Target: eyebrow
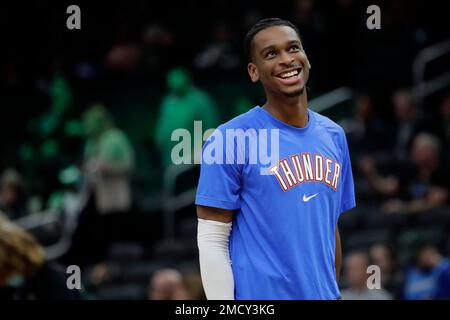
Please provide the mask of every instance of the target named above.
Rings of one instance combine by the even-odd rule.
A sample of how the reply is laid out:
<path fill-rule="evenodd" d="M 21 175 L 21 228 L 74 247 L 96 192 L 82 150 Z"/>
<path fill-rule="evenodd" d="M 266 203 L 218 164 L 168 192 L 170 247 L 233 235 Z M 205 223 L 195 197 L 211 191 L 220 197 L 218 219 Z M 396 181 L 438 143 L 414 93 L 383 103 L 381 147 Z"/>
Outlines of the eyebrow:
<path fill-rule="evenodd" d="M 260 49 L 260 54 L 263 54 L 265 50 L 273 49 L 277 46 L 275 45 L 270 45 L 266 47 L 264 47 L 261 51 Z M 302 47 L 301 42 L 298 40 L 291 40 L 287 42 L 288 45 L 297 44 L 299 44 L 302 49 Z"/>

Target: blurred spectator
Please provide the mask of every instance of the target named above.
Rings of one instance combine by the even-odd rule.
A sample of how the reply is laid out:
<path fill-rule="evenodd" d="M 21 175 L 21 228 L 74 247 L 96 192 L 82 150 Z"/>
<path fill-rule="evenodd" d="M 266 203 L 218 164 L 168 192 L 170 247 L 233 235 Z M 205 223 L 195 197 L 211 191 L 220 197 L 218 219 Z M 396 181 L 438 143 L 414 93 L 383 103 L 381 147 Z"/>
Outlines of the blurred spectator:
<path fill-rule="evenodd" d="M 149 292 L 149 300 L 185 300 L 189 299 L 183 280 L 181 273 L 176 270 L 172 269 L 161 269 L 163 270 L 156 271 L 151 279 L 148 292 Z"/>
<path fill-rule="evenodd" d="M 66 275 L 65 270 L 55 263 L 46 262 L 44 250 L 36 240 L 28 233 L 4 218 L 0 217 L 0 297 L 3 299 L 12 299 L 16 300 L 27 299 L 35 299 L 40 300 L 55 299 L 60 300 L 71 299 L 80 299 L 81 296 L 78 290 L 69 290 L 66 285 Z"/>
<path fill-rule="evenodd" d="M 155 139 L 156 143 L 160 149 L 164 166 L 172 165 L 172 160 L 180 160 L 171 158 L 172 148 L 175 144 L 171 140 L 172 133 L 177 129 L 183 129 L 188 130 L 191 134 L 191 146 L 194 146 L 194 121 L 202 121 L 202 127 L 203 131 L 216 127 L 218 120 L 218 114 L 216 105 L 207 93 L 193 85 L 190 75 L 184 69 L 173 69 L 167 75 L 167 84 L 169 91 L 164 97 L 162 101 L 155 131 Z M 201 150 L 194 150 L 194 154 L 201 152 Z M 181 155 L 173 155 L 178 157 Z"/>
<path fill-rule="evenodd" d="M 385 140 L 384 138 L 386 133 L 385 126 L 376 114 L 374 103 L 371 97 L 366 94 L 357 94 L 355 100 L 354 115 L 352 119 L 343 122 L 342 125 L 347 133 L 348 141 L 350 150 L 352 150 L 352 156 L 358 157 L 358 155 L 370 152 L 371 153 L 378 151 L 385 147 Z"/>
<path fill-rule="evenodd" d="M 413 141 L 411 152 L 411 163 L 406 163 L 394 174 L 387 176 L 382 176 L 377 169 L 374 160 L 369 157 L 363 158 L 360 162 L 360 167 L 368 182 L 377 193 L 389 196 L 396 197 L 386 202 L 382 209 L 387 213 L 400 212 L 411 213 L 429 210 L 442 206 L 448 203 L 450 178 L 447 168 L 442 164 L 442 160 L 440 154 L 440 141 L 435 137 L 427 133 L 420 133 Z"/>
<path fill-rule="evenodd" d="M 110 267 L 107 262 L 102 262 L 92 266 L 92 270 L 90 270 L 90 271 L 87 283 L 92 288 L 88 288 L 94 290 L 95 290 L 95 288 L 111 280 L 112 276 L 112 272 Z"/>
<path fill-rule="evenodd" d="M 349 288 L 342 290 L 341 295 L 343 300 L 390 300 L 393 298 L 391 294 L 382 288 L 380 289 L 369 289 L 367 285 L 367 280 L 369 276 L 366 269 L 370 266 L 368 253 L 362 252 L 354 252 L 349 254 L 344 258 L 345 278 L 348 283 Z"/>
<path fill-rule="evenodd" d="M 389 198 L 399 195 L 399 183 L 397 175 L 394 173 L 389 173 L 382 175 L 376 165 L 374 157 L 369 155 L 365 155 L 360 157 L 358 163 L 358 168 L 366 180 L 368 184 L 373 191 L 379 195 Z"/>
<path fill-rule="evenodd" d="M 64 75 L 60 72 L 56 72 L 48 84 L 48 86 L 43 85 L 45 91 L 46 88 L 50 101 L 50 105 L 48 109 L 37 117 L 38 118 L 31 119 L 28 125 L 33 134 L 41 139 L 54 138 L 60 138 L 60 134 L 64 132 L 60 130 L 65 119 L 67 112 L 72 108 L 73 100 L 72 90 L 69 83 Z M 56 152 L 53 150 L 46 150 L 44 145 L 40 148 L 42 149 L 43 156 L 50 156 L 54 154 L 50 151 Z"/>
<path fill-rule="evenodd" d="M 416 256 L 415 265 L 408 269 L 405 274 L 404 295 L 404 299 L 410 300 L 444 298 L 450 299 L 450 284 L 449 280 L 450 266 L 450 262 L 449 258 L 444 258 L 439 252 L 435 246 L 431 244 L 425 244 L 420 247 Z"/>
<path fill-rule="evenodd" d="M 201 276 L 199 272 L 191 272 L 184 275 L 184 283 L 186 288 L 187 294 L 191 299 L 196 300 L 206 300 L 206 295 L 205 295 L 202 283 Z"/>
<path fill-rule="evenodd" d="M 405 167 L 398 177 L 395 190 L 399 192 L 399 198 L 388 201 L 383 208 L 385 212 L 402 212 L 411 213 L 429 210 L 442 206 L 448 203 L 450 182 L 450 176 L 446 167 L 442 165 L 440 154 L 440 141 L 435 137 L 426 133 L 421 133 L 414 139 L 411 152 L 411 157 L 412 163 Z"/>
<path fill-rule="evenodd" d="M 16 170 L 12 169 L 8 169 L 3 172 L 1 177 L 0 184 L 0 211 L 4 213 L 9 219 L 13 220 L 17 219 L 26 215 L 26 203 L 24 185 L 23 178 Z"/>
<path fill-rule="evenodd" d="M 399 298 L 401 295 L 401 283 L 402 279 L 397 269 L 397 264 L 393 256 L 392 250 L 386 244 L 380 243 L 376 243 L 370 247 L 369 252 L 369 256 L 374 265 L 380 266 L 381 272 L 381 286 L 394 295 L 395 298 Z"/>
<path fill-rule="evenodd" d="M 36 117 L 30 119 L 27 125 L 29 137 L 21 146 L 20 152 L 22 160 L 29 169 L 24 171 L 28 173 L 28 175 L 33 174 L 29 182 L 29 188 L 41 197 L 44 204 L 52 192 L 60 187 L 58 180 L 58 171 L 71 164 L 74 158 L 78 155 L 77 151 L 81 142 L 80 138 L 81 134 L 81 125 L 73 120 L 79 116 L 77 108 L 73 108 L 73 98 L 72 89 L 69 82 L 63 73 L 56 71 L 48 85 L 43 80 L 42 89 L 48 96 L 50 103 L 46 110 Z"/>
<path fill-rule="evenodd" d="M 119 228 L 123 222 L 123 215 L 128 213 L 132 207 L 133 201 L 130 179 L 134 165 L 134 152 L 132 146 L 125 133 L 116 127 L 111 116 L 102 104 L 97 104 L 88 109 L 83 116 L 83 121 L 87 138 L 85 145 L 82 171 L 84 179 L 80 197 L 80 214 L 78 224 L 74 234 L 71 247 L 64 259 L 67 263 L 76 263 L 81 265 L 103 261 L 110 243 L 118 234 Z"/>
<path fill-rule="evenodd" d="M 394 109 L 395 117 L 393 149 L 395 161 L 402 162 L 407 160 L 411 143 L 414 137 L 418 132 L 418 113 L 417 106 L 411 91 L 406 89 L 402 89 L 394 92 L 392 99 Z"/>
<path fill-rule="evenodd" d="M 130 177 L 134 164 L 134 152 L 130 142 L 125 133 L 115 126 L 111 117 L 103 105 L 93 105 L 84 115 L 84 124 L 87 136 L 87 140 L 85 146 L 83 169 L 87 182 L 93 193 L 97 210 L 101 213 L 122 212 L 130 209 L 132 202 L 132 198 L 130 182 Z"/>

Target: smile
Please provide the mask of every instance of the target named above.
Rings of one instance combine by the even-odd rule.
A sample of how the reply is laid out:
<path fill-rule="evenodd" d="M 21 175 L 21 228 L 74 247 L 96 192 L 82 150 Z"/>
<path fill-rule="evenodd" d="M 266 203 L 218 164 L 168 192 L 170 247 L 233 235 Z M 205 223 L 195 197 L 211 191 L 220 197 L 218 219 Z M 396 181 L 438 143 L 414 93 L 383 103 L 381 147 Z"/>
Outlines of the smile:
<path fill-rule="evenodd" d="M 277 75 L 275 76 L 282 79 L 286 79 L 297 76 L 301 72 L 302 68 L 298 68 L 293 70 L 284 72 Z"/>
<path fill-rule="evenodd" d="M 298 84 L 300 81 L 303 68 L 301 67 L 297 67 L 295 68 L 291 68 L 278 73 L 279 74 L 275 74 L 275 78 L 283 85 L 285 85 L 289 86 Z"/>

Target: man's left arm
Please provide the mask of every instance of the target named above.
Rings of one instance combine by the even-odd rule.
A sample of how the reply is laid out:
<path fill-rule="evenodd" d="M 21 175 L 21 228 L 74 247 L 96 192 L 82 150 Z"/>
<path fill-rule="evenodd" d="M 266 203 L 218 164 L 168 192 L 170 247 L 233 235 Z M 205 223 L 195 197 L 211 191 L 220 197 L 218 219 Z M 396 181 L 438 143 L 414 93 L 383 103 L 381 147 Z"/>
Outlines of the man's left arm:
<path fill-rule="evenodd" d="M 348 146 L 346 138 L 344 131 L 342 131 L 342 140 L 341 144 L 342 152 L 341 160 L 342 166 L 341 178 L 340 187 L 340 203 L 339 214 L 336 220 L 339 220 L 339 216 L 343 213 L 355 207 L 356 205 L 353 176 Z M 336 224 L 335 237 L 335 261 L 336 281 L 339 281 L 342 261 L 342 252 L 340 235 L 338 227 L 338 224 Z"/>
<path fill-rule="evenodd" d="M 339 282 L 340 276 L 341 267 L 342 255 L 341 243 L 339 230 L 337 226 L 336 225 L 335 238 L 335 247 L 336 245 L 335 252 L 335 265 L 336 277 L 336 281 Z"/>

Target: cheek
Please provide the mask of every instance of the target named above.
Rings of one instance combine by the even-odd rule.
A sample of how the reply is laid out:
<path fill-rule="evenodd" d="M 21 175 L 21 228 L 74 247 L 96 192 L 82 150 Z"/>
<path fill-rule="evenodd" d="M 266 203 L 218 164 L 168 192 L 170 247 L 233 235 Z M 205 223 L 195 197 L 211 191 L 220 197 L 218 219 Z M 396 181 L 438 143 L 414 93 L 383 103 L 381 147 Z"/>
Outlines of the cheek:
<path fill-rule="evenodd" d="M 304 72 L 304 77 L 306 78 L 310 77 L 309 76 L 310 69 L 309 66 L 306 66 Z"/>
<path fill-rule="evenodd" d="M 310 70 L 309 62 L 307 60 L 304 62 L 303 75 L 304 79 L 308 80 L 307 79 L 309 78 Z"/>
<path fill-rule="evenodd" d="M 301 52 L 298 57 L 298 60 L 303 64 L 309 68 L 310 66 L 309 60 L 308 59 L 305 53 L 303 52 Z"/>
<path fill-rule="evenodd" d="M 272 79 L 273 73 L 274 73 L 273 71 L 275 67 L 274 65 L 277 63 L 270 61 L 267 62 L 264 62 L 259 70 L 260 79 L 261 78 L 268 79 Z"/>

